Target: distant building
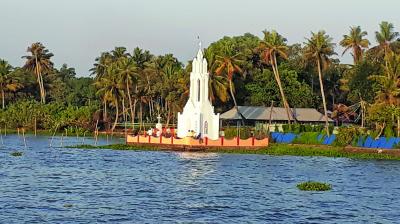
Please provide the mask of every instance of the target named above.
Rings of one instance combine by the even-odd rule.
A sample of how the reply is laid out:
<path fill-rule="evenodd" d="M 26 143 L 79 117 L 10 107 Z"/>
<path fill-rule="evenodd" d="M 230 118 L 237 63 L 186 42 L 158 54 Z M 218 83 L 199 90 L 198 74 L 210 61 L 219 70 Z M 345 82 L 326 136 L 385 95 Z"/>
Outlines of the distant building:
<path fill-rule="evenodd" d="M 271 112 L 271 107 L 253 106 L 237 106 L 240 113 L 234 108 L 220 115 L 220 119 L 228 123 L 236 123 L 236 121 L 245 120 L 246 125 L 252 125 L 256 123 L 267 123 L 271 119 L 271 124 L 287 123 L 287 114 L 285 108 L 279 107 L 272 107 L 272 115 Z M 325 117 L 323 114 L 312 108 L 291 108 L 290 120 L 294 122 L 294 117 L 298 123 L 307 124 L 323 124 L 325 121 Z M 328 122 L 332 123 L 334 121 L 328 117 Z"/>
<path fill-rule="evenodd" d="M 178 113 L 178 122 L 177 126 L 178 130 L 177 135 L 181 138 L 188 136 L 190 131 L 194 131 L 195 135 L 202 138 L 207 137 L 212 140 L 215 140 L 219 138 L 219 114 L 214 114 L 214 108 L 209 99 L 208 82 L 209 84 L 209 75 L 207 69 L 207 62 L 203 55 L 203 53 L 200 46 L 197 56 L 192 63 L 192 71 L 190 75 L 190 93 L 189 98 L 184 108 L 182 113 Z"/>

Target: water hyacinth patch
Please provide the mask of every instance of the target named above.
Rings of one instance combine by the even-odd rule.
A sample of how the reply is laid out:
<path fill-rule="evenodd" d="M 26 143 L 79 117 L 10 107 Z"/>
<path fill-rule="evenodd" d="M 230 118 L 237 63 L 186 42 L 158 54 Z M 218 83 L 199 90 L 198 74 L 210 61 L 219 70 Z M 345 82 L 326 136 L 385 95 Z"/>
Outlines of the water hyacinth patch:
<path fill-rule="evenodd" d="M 297 187 L 299 190 L 306 191 L 328 191 L 332 189 L 332 186 L 330 184 L 318 182 L 310 181 L 306 181 L 308 182 L 303 182 L 297 185 Z"/>

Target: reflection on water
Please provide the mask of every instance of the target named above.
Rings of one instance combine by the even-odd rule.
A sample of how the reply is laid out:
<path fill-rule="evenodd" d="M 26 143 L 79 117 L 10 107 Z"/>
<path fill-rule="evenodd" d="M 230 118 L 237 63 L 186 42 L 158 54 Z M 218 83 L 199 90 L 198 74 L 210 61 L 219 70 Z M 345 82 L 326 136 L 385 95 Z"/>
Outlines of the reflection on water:
<path fill-rule="evenodd" d="M 218 154 L 216 153 L 212 153 L 194 152 L 178 152 L 176 153 L 181 159 L 196 160 L 201 160 L 210 158 L 214 158 L 218 156 Z"/>
<path fill-rule="evenodd" d="M 8 135 L 0 147 L 0 223 L 341 223 L 345 222 L 366 223 L 396 223 L 400 218 L 400 177 L 400 162 L 394 161 L 357 160 L 341 158 L 307 157 L 286 157 L 259 155 L 211 154 L 199 153 L 183 153 L 140 151 L 89 150 L 49 147 L 50 137 L 38 137 L 28 136 L 26 149 L 20 137 Z M 297 191 L 296 184 L 308 180 L 328 182 L 333 185 L 333 191 L 318 193 Z M 63 138 L 63 145 L 73 145 L 80 144 L 82 138 Z M 13 157 L 9 153 L 16 150 L 24 153 L 22 157 Z M 55 146 L 60 146 L 60 137 L 53 140 Z M 93 145 L 94 139 L 85 139 L 85 143 Z M 100 139 L 98 144 L 107 144 L 107 139 Z M 114 143 L 122 140 L 113 138 Z"/>
<path fill-rule="evenodd" d="M 189 184 L 195 184 L 205 176 L 210 174 L 215 171 L 215 164 L 213 161 L 217 160 L 218 154 L 216 153 L 190 152 L 177 152 L 176 154 L 184 163 L 185 168 L 184 168 L 179 176 L 180 181 L 185 182 L 185 181 Z"/>

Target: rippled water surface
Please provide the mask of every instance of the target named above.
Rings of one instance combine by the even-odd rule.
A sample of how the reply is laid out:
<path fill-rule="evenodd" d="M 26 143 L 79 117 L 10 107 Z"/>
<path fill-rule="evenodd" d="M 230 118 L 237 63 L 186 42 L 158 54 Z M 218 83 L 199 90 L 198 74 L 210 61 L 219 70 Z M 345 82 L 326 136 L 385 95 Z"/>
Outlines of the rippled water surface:
<path fill-rule="evenodd" d="M 28 137 L 26 149 L 21 138 L 11 135 L 4 137 L 0 152 L 0 223 L 194 223 L 291 223 L 295 222 L 318 223 L 369 222 L 394 223 L 400 221 L 400 161 L 357 160 L 341 158 L 307 157 L 280 157 L 260 155 L 210 154 L 139 151 L 90 150 L 61 148 L 60 138 L 56 138 L 50 148 L 50 137 Z M 296 187 L 297 183 L 308 180 L 324 181 L 333 184 L 333 191 L 320 193 L 300 192 Z M 63 140 L 63 146 L 81 144 L 83 140 L 71 137 Z M 9 154 L 16 150 L 25 153 L 20 157 L 14 157 Z M 98 144 L 106 144 L 106 140 L 102 139 Z M 93 140 L 86 139 L 85 143 L 93 143 Z M 114 138 L 113 142 L 122 141 Z"/>

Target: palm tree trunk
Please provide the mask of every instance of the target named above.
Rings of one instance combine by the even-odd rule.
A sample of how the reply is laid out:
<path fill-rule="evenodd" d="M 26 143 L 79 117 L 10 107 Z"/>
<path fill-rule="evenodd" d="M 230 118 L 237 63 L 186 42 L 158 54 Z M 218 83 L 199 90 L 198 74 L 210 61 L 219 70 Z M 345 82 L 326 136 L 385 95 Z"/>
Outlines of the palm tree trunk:
<path fill-rule="evenodd" d="M 106 122 L 107 120 L 107 105 L 106 100 L 104 100 L 104 104 L 103 117 L 103 121 Z"/>
<path fill-rule="evenodd" d="M 5 107 L 5 98 L 4 91 L 3 87 L 1 91 L 2 97 L 2 108 L 4 111 Z"/>
<path fill-rule="evenodd" d="M 400 137 L 400 116 L 397 116 L 397 137 Z"/>
<path fill-rule="evenodd" d="M 229 79 L 229 85 L 230 93 L 232 97 L 232 99 L 234 102 L 234 106 L 237 112 L 240 115 L 242 122 L 243 127 L 245 124 L 245 119 L 241 112 L 239 111 L 235 96 L 234 97 L 233 88 L 232 81 L 233 80 Z"/>
<path fill-rule="evenodd" d="M 118 102 L 116 102 L 116 114 L 114 124 L 111 131 L 113 132 L 116 127 L 118 121 L 119 113 Z"/>
<path fill-rule="evenodd" d="M 39 86 L 39 90 L 42 104 L 44 102 L 43 97 L 43 92 L 42 88 L 43 88 L 42 84 L 41 73 L 38 66 L 38 61 L 36 57 L 35 58 L 35 73 L 37 77 L 37 81 Z"/>
<path fill-rule="evenodd" d="M 133 123 L 132 122 L 133 125 L 133 129 L 134 127 L 134 123 L 136 115 L 136 109 L 137 99 L 135 99 L 133 105 L 133 113 L 132 111 L 133 115 L 132 119 Z"/>
<path fill-rule="evenodd" d="M 238 108 L 235 96 L 234 97 L 233 88 L 232 81 L 233 80 L 229 79 L 229 85 L 230 93 L 232 97 L 232 99 L 234 103 L 234 106 L 237 110 Z"/>
<path fill-rule="evenodd" d="M 171 113 L 171 109 L 169 105 L 168 107 L 167 118 L 165 128 L 168 128 L 170 121 Z M 168 105 L 171 103 L 167 102 Z"/>
<path fill-rule="evenodd" d="M 42 103 L 45 104 L 46 102 L 46 94 L 43 81 L 43 77 L 41 73 L 40 74 L 41 85 L 42 93 Z"/>
<path fill-rule="evenodd" d="M 276 60 L 276 55 L 274 54 L 272 65 L 272 66 L 276 81 L 278 85 L 279 89 L 282 99 L 287 115 L 289 127 L 290 129 L 291 123 L 291 119 L 289 109 L 290 111 L 290 109 L 285 96 L 281 82 L 279 73 Z M 293 119 L 295 120 L 294 116 Z"/>
<path fill-rule="evenodd" d="M 129 103 L 131 113 L 131 117 L 132 125 L 134 124 L 134 114 L 132 105 L 132 101 L 130 91 L 128 80 L 127 78 L 126 84 L 127 92 Z"/>
<path fill-rule="evenodd" d="M 140 102 L 140 125 L 139 123 L 140 127 L 140 130 L 142 130 L 143 122 L 143 105 L 141 99 Z"/>
<path fill-rule="evenodd" d="M 323 103 L 325 119 L 325 127 L 327 134 L 328 138 L 330 136 L 329 131 L 329 125 L 327 113 L 327 107 L 325 97 L 323 82 L 322 77 L 322 73 L 321 68 L 320 61 L 321 60 L 317 59 L 317 63 L 319 76 L 320 87 Z"/>

